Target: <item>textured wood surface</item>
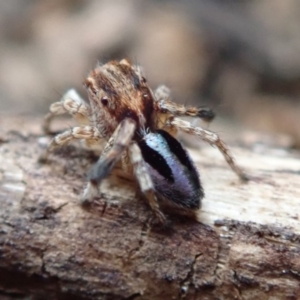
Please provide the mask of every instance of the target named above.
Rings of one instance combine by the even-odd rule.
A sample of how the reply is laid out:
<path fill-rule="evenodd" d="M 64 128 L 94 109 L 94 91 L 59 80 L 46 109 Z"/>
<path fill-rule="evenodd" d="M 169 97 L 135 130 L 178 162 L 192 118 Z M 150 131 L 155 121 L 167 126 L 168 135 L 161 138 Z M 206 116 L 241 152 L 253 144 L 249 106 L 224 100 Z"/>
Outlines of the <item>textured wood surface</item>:
<path fill-rule="evenodd" d="M 7 299 L 208 299 L 299 299 L 300 291 L 300 158 L 299 153 L 276 147 L 266 147 L 263 140 L 256 141 L 237 138 L 230 146 L 238 162 L 253 179 L 248 183 L 243 185 L 227 166 L 219 152 L 204 143 L 200 149 L 192 149 L 191 153 L 199 169 L 206 194 L 198 222 L 173 215 L 169 217 L 172 225 L 165 228 L 149 223 L 152 213 L 144 202 L 136 198 L 133 184 L 112 178 L 104 182 L 102 196 L 92 209 L 85 210 L 78 204 L 78 197 L 83 188 L 87 171 L 96 158 L 93 153 L 77 145 L 71 145 L 52 155 L 49 164 L 43 165 L 37 163 L 47 141 L 47 137 L 43 137 L 40 130 L 41 119 L 24 117 L 8 118 L 1 117 L 0 125 L 0 298 Z"/>

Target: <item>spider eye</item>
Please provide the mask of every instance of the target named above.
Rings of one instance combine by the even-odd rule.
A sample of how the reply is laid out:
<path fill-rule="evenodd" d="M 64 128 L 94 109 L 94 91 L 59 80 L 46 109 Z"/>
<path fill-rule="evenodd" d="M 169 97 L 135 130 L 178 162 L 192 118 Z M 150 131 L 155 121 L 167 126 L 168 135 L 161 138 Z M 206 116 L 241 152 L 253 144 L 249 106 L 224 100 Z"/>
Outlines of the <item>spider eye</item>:
<path fill-rule="evenodd" d="M 101 101 L 102 105 L 107 106 L 108 104 L 108 97 L 107 96 L 103 96 L 101 99 Z"/>

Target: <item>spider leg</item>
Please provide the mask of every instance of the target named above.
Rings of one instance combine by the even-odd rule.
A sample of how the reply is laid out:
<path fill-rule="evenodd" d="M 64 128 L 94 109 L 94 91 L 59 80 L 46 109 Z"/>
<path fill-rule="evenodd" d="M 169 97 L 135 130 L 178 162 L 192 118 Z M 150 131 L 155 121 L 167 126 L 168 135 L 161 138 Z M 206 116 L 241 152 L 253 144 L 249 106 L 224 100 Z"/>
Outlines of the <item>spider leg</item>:
<path fill-rule="evenodd" d="M 195 127 L 189 122 L 179 119 L 181 118 L 170 118 L 166 123 L 167 126 L 172 126 L 185 132 L 199 137 L 210 144 L 217 147 L 224 157 L 226 161 L 234 172 L 238 175 L 240 179 L 244 181 L 248 181 L 249 179 L 248 177 L 239 166 L 237 166 L 225 143 L 221 140 L 217 134 L 208 130 L 205 130 L 199 127 Z"/>
<path fill-rule="evenodd" d="M 130 159 L 132 163 L 135 176 L 137 179 L 142 192 L 145 196 L 150 206 L 161 223 L 165 223 L 166 219 L 164 215 L 161 211 L 155 195 L 153 182 L 148 172 L 144 161 L 142 155 L 141 151 L 137 144 L 135 143 L 130 146 L 129 151 L 130 155 Z"/>
<path fill-rule="evenodd" d="M 184 105 L 175 103 L 170 100 L 170 90 L 164 85 L 160 85 L 155 91 L 155 97 L 157 101 L 156 104 L 157 104 L 160 111 L 165 113 L 169 113 L 176 116 L 184 116 L 197 117 L 202 119 L 207 122 L 209 122 L 213 120 L 215 116 L 214 112 L 210 109 L 205 107 L 187 107 Z"/>
<path fill-rule="evenodd" d="M 99 142 L 103 138 L 97 128 L 93 126 L 77 126 L 79 127 L 74 127 L 59 134 L 54 137 L 50 143 L 47 149 L 41 156 L 39 160 L 44 163 L 48 158 L 49 153 L 57 148 L 69 143 L 74 140 L 78 139 L 82 139 L 86 141 L 91 143 L 95 143 Z"/>
<path fill-rule="evenodd" d="M 113 135 L 108 142 L 103 151 L 100 158 L 97 162 L 92 168 L 88 177 L 89 182 L 81 197 L 81 201 L 83 205 L 91 203 L 95 197 L 99 194 L 98 188 L 101 181 L 106 177 L 107 177 L 117 161 L 120 159 L 123 153 L 128 147 L 131 141 L 136 128 L 136 124 L 133 120 L 129 119 L 124 119 L 118 126 Z"/>
<path fill-rule="evenodd" d="M 51 133 L 50 125 L 54 117 L 61 114 L 68 113 L 72 115 L 80 124 L 88 124 L 89 121 L 90 109 L 89 105 L 86 103 L 74 89 L 70 89 L 63 96 L 60 101 L 53 103 L 50 107 L 50 112 L 45 116 L 43 126 L 43 130 L 47 133 Z"/>
<path fill-rule="evenodd" d="M 64 145 L 72 141 L 72 140 L 81 139 L 87 140 L 98 141 L 103 138 L 96 127 L 92 126 L 78 126 L 65 131 L 62 133 L 55 136 L 50 143 L 48 147 L 48 151 L 52 151 L 56 148 Z"/>

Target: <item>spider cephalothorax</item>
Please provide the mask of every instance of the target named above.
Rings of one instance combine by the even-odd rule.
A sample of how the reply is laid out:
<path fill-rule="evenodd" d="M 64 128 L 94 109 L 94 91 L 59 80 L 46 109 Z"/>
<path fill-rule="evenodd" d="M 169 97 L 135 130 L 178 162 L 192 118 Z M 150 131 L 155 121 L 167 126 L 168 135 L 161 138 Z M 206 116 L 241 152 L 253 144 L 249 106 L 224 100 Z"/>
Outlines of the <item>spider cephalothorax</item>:
<path fill-rule="evenodd" d="M 153 123 L 151 118 L 154 107 L 154 102 L 153 95 L 146 82 L 145 78 L 140 76 L 134 69 L 127 59 L 120 62 L 112 61 L 91 71 L 84 84 L 87 88 L 90 104 L 92 119 L 95 125 L 105 136 L 105 138 L 109 138 L 122 120 L 129 118 L 135 121 L 137 128 L 148 128 L 153 129 Z"/>
<path fill-rule="evenodd" d="M 184 209 L 191 210 L 199 209 L 204 194 L 196 168 L 188 153 L 175 138 L 177 131 L 180 130 L 197 136 L 218 148 L 221 152 L 230 166 L 242 180 L 248 179 L 240 168 L 235 164 L 226 146 L 215 133 L 198 127 L 194 127 L 191 123 L 180 119 L 178 116 L 186 116 L 202 118 L 207 121 L 211 121 L 215 114 L 209 109 L 205 108 L 187 107 L 175 103 L 170 100 L 170 93 L 168 88 L 161 86 L 153 93 L 142 74 L 140 68 L 131 64 L 127 58 L 119 61 L 111 61 L 92 70 L 84 82 L 88 95 L 89 101 L 85 102 L 74 90 L 69 90 L 61 101 L 51 104 L 50 111 L 45 120 L 44 128 L 48 133 L 51 119 L 55 115 L 68 112 L 80 123 L 84 125 L 72 128 L 54 137 L 48 149 L 50 150 L 67 143 L 74 139 L 83 139 L 89 144 L 101 144 L 104 140 L 106 144 L 102 150 L 99 160 L 93 167 L 88 178 L 88 184 L 82 196 L 82 203 L 91 202 L 99 193 L 99 187 L 101 180 L 107 176 L 117 161 L 121 159 L 124 170 L 128 172 L 133 172 L 139 183 L 142 192 L 159 219 L 163 222 L 165 218 L 159 207 L 157 198 L 162 198 L 175 205 Z"/>

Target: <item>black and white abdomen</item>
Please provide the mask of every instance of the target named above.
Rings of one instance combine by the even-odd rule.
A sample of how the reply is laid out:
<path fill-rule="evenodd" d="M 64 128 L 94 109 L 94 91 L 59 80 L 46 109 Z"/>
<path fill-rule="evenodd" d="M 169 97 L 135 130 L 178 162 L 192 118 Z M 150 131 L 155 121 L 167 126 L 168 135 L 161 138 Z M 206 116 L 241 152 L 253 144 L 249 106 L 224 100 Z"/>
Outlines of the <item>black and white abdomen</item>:
<path fill-rule="evenodd" d="M 167 132 L 163 130 L 158 130 L 154 132 L 147 133 L 139 143 L 140 148 L 149 173 L 154 183 L 156 193 L 163 196 L 165 198 L 178 206 L 189 209 L 199 209 L 201 205 L 201 199 L 205 196 L 201 185 L 198 172 L 189 154 L 178 141 Z"/>

